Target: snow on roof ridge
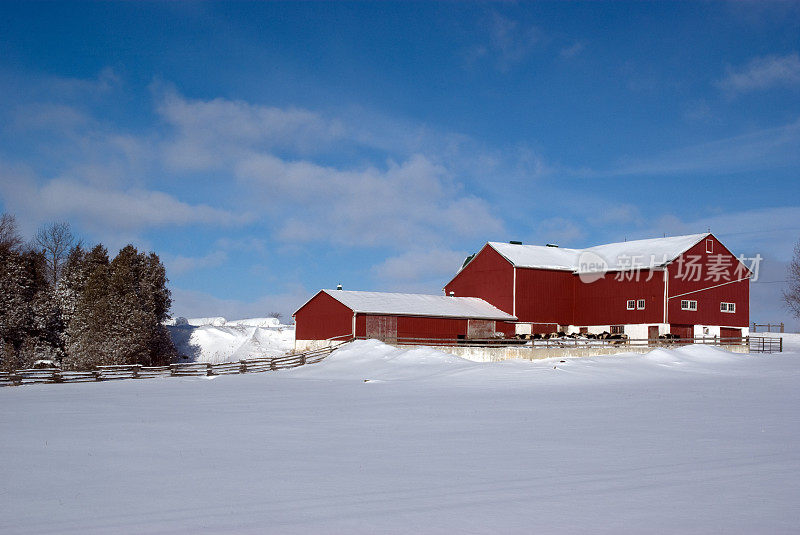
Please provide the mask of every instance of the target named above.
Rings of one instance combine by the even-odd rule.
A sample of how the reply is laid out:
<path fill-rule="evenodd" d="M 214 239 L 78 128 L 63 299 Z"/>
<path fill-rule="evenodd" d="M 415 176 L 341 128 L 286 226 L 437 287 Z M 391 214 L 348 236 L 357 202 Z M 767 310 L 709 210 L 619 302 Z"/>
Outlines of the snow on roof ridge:
<path fill-rule="evenodd" d="M 516 267 L 568 270 L 575 272 L 590 272 L 592 269 L 582 269 L 581 255 L 590 254 L 596 255 L 606 261 L 606 270 L 631 269 L 630 265 L 623 265 L 620 260 L 637 256 L 642 257 L 645 262 L 653 260 L 653 267 L 665 265 L 712 233 L 706 233 L 682 235 L 658 238 L 651 238 L 603 244 L 581 249 L 553 247 L 538 245 L 523 245 L 500 242 L 489 242 L 487 243 Z"/>
<path fill-rule="evenodd" d="M 515 316 L 506 313 L 480 298 L 474 297 L 458 297 L 433 294 L 420 294 L 324 289 L 320 291 L 332 297 L 354 311 L 362 313 L 474 318 L 479 319 L 516 320 Z"/>

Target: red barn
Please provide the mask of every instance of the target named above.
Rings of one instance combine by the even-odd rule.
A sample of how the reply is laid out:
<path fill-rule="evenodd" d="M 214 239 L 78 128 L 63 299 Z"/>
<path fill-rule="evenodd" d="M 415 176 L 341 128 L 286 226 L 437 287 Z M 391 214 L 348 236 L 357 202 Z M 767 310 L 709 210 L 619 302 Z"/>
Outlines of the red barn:
<path fill-rule="evenodd" d="M 518 318 L 516 333 L 552 332 L 557 327 L 569 332 L 621 332 L 632 338 L 654 338 L 661 334 L 672 333 L 684 337 L 736 337 L 748 334 L 749 316 L 749 269 L 710 233 L 608 244 L 582 249 L 489 242 L 477 254 L 470 258 L 444 289 L 449 295 L 478 297 Z"/>
<path fill-rule="evenodd" d="M 327 345 L 332 341 L 358 337 L 376 338 L 391 342 L 401 338 L 429 338 L 433 339 L 488 338 L 499 332 L 506 336 L 514 336 L 516 317 L 500 310 L 480 298 L 470 297 L 335 290 L 321 290 L 294 313 L 295 323 L 295 350 L 302 350 Z"/>

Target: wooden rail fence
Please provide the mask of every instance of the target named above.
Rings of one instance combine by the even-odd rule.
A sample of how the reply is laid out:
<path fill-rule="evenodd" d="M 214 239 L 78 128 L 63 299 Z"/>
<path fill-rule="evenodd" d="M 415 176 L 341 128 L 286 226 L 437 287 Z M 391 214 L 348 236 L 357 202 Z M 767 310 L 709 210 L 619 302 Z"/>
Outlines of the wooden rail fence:
<path fill-rule="evenodd" d="M 397 338 L 383 340 L 388 343 L 399 345 L 449 346 L 490 347 L 525 347 L 530 348 L 563 347 L 670 347 L 694 344 L 718 346 L 749 346 L 750 351 L 756 353 L 770 353 L 782 351 L 782 338 L 756 337 L 744 337 L 727 338 L 709 337 L 656 339 L 594 338 L 567 337 L 529 340 L 513 338 L 461 339 L 427 338 Z M 364 339 L 367 337 L 357 337 L 357 339 Z"/>
<path fill-rule="evenodd" d="M 57 368 L 39 368 L 16 370 L 12 372 L 0 372 L 0 386 L 14 386 L 39 383 L 67 383 L 163 377 L 210 376 L 262 372 L 293 368 L 322 361 L 342 343 L 332 346 L 300 353 L 274 357 L 267 357 L 220 363 L 180 363 L 156 367 L 146 367 L 139 365 L 122 365 L 98 366 L 91 370 L 83 371 L 68 371 Z"/>

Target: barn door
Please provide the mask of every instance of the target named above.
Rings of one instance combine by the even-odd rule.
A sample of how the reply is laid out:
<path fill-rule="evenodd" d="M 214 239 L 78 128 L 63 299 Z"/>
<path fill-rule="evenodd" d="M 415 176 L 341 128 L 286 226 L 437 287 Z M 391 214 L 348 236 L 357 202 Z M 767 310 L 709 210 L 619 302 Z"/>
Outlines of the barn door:
<path fill-rule="evenodd" d="M 657 326 L 648 326 L 648 339 L 651 340 L 657 340 L 659 336 L 659 327 Z"/>
<path fill-rule="evenodd" d="M 738 328 L 732 328 L 720 327 L 720 338 L 741 338 L 742 334 L 742 330 Z"/>
<path fill-rule="evenodd" d="M 495 321 L 489 320 L 476 320 L 470 319 L 468 321 L 467 338 L 472 339 L 484 339 L 493 337 L 496 329 Z"/>
<path fill-rule="evenodd" d="M 670 324 L 670 333 L 676 335 L 680 338 L 685 339 L 690 339 L 694 338 L 694 325 L 688 325 Z"/>
<path fill-rule="evenodd" d="M 366 318 L 366 334 L 367 338 L 376 339 L 391 343 L 397 342 L 397 316 L 390 316 L 368 315 Z"/>

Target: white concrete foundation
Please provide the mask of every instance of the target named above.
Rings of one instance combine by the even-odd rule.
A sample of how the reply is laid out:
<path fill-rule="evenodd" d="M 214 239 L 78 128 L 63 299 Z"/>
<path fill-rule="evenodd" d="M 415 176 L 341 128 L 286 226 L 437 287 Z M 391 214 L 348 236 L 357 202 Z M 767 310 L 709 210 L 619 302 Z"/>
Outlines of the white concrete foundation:
<path fill-rule="evenodd" d="M 532 346 L 477 347 L 463 346 L 431 346 L 435 348 L 471 361 L 480 362 L 495 362 L 514 359 L 533 360 L 552 358 L 579 357 L 588 357 L 626 353 L 638 353 L 643 354 L 652 351 L 657 347 L 639 346 L 629 346 L 624 344 L 617 346 L 538 347 Z M 736 353 L 749 353 L 749 345 L 729 345 L 721 348 Z M 664 347 L 680 347 L 678 346 L 665 344 Z"/>

